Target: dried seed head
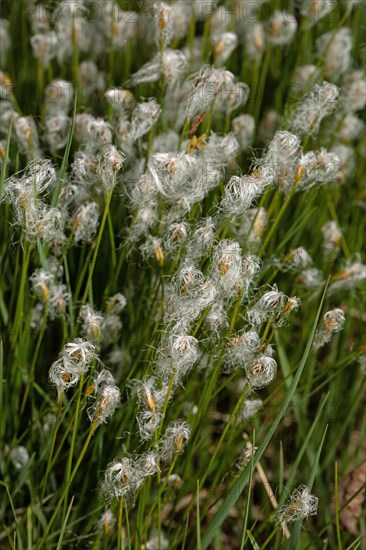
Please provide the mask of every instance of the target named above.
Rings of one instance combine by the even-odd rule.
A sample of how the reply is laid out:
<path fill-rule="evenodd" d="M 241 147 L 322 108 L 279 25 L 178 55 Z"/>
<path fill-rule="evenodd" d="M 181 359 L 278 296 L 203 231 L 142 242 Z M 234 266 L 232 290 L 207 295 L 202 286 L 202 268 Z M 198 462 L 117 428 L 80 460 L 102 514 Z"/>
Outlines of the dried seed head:
<path fill-rule="evenodd" d="M 118 461 L 117 460 L 109 464 L 105 472 L 103 480 L 101 484 L 101 493 L 103 497 L 109 500 L 116 498 L 118 499 L 122 497 L 127 499 L 132 498 L 143 482 L 143 474 L 137 466 L 135 460 L 125 457 Z"/>
<path fill-rule="evenodd" d="M 313 347 L 316 350 L 323 346 L 331 340 L 333 334 L 342 331 L 345 320 L 345 316 L 343 310 L 339 308 L 334 309 L 329 311 L 324 315 L 322 327 L 318 330 L 314 338 Z"/>
<path fill-rule="evenodd" d="M 81 206 L 75 213 L 71 221 L 71 226 L 74 233 L 74 242 L 77 243 L 81 242 L 86 243 L 92 243 L 98 228 L 99 214 L 99 207 L 97 203 L 93 202 L 90 202 Z"/>
<path fill-rule="evenodd" d="M 303 270 L 311 266 L 313 262 L 311 257 L 304 247 L 299 247 L 292 250 L 284 256 L 281 262 L 281 269 L 284 271 L 298 271 Z"/>
<path fill-rule="evenodd" d="M 222 66 L 230 57 L 232 53 L 236 48 L 238 44 L 238 38 L 236 34 L 232 32 L 225 32 L 219 36 L 215 36 L 214 41 L 214 54 L 215 64 Z"/>
<path fill-rule="evenodd" d="M 257 412 L 260 410 L 263 405 L 263 401 L 259 399 L 246 399 L 243 404 L 241 410 L 239 414 L 238 422 L 244 422 L 256 416 Z"/>
<path fill-rule="evenodd" d="M 275 377 L 277 372 L 277 364 L 275 360 L 271 357 L 266 356 L 262 356 L 257 360 L 248 368 L 246 369 L 246 373 L 249 385 L 251 389 L 260 389 L 270 384 Z"/>
<path fill-rule="evenodd" d="M 304 270 L 297 278 L 295 282 L 300 285 L 306 288 L 312 288 L 317 287 L 321 285 L 323 281 L 323 273 L 319 269 L 313 268 L 309 268 L 311 269 Z"/>
<path fill-rule="evenodd" d="M 133 94 L 129 90 L 125 90 L 120 88 L 113 88 L 106 90 L 105 95 L 106 99 L 116 113 L 124 115 L 128 115 L 133 109 L 135 107 L 136 101 Z"/>
<path fill-rule="evenodd" d="M 341 103 L 345 112 L 355 112 L 364 109 L 366 104 L 366 82 L 364 70 L 356 70 L 348 74 L 344 77 L 341 92 Z"/>
<path fill-rule="evenodd" d="M 45 103 L 47 114 L 51 116 L 62 115 L 67 115 L 71 108 L 73 99 L 74 91 L 72 83 L 65 80 L 54 80 L 50 82 L 45 89 Z"/>
<path fill-rule="evenodd" d="M 86 338 L 90 341 L 94 342 L 98 342 L 101 338 L 102 330 L 103 317 L 100 312 L 95 311 L 89 304 L 83 305 L 80 310 L 80 317 L 83 322 L 83 332 Z"/>
<path fill-rule="evenodd" d="M 324 118 L 334 111 L 338 104 L 339 92 L 338 87 L 334 84 L 324 81 L 321 85 L 317 84 L 312 89 L 301 101 L 291 116 L 289 123 L 290 129 L 300 136 L 305 136 L 309 134 L 317 134 L 321 123 Z"/>
<path fill-rule="evenodd" d="M 122 294 L 121 293 L 117 293 L 107 299 L 105 308 L 107 313 L 111 313 L 112 312 L 117 314 L 121 313 L 126 306 L 127 302 L 127 301 L 126 297 Z"/>
<path fill-rule="evenodd" d="M 26 466 L 29 461 L 30 457 L 27 449 L 23 446 L 17 446 L 12 449 L 12 450 L 10 454 L 10 458 L 13 465 L 15 469 L 20 471 L 21 470 Z"/>
<path fill-rule="evenodd" d="M 98 528 L 106 535 L 108 535 L 114 532 L 117 521 L 114 515 L 111 510 L 107 508 L 103 513 L 98 523 Z"/>
<path fill-rule="evenodd" d="M 143 136 L 149 132 L 151 128 L 155 125 L 161 113 L 161 108 L 155 99 L 151 99 L 143 103 L 138 103 L 136 107 L 133 112 L 131 122 L 131 139 L 135 141 Z"/>
<path fill-rule="evenodd" d="M 248 322 L 255 326 L 259 325 L 268 319 L 272 319 L 274 322 L 280 316 L 283 310 L 285 299 L 285 295 L 276 289 L 264 293 L 248 311 L 247 314 Z"/>
<path fill-rule="evenodd" d="M 355 262 L 354 264 L 348 265 L 343 269 L 332 276 L 331 281 L 328 291 L 332 293 L 339 290 L 346 290 L 354 288 L 358 283 L 366 279 L 366 265 L 362 264 L 359 262 Z"/>
<path fill-rule="evenodd" d="M 109 417 L 113 415 L 120 404 L 120 391 L 118 387 L 110 385 L 104 385 L 97 394 L 96 399 L 92 406 L 87 409 L 88 419 L 92 422 L 96 421 L 97 426 L 105 422 Z"/>
<path fill-rule="evenodd" d="M 316 41 L 319 59 L 320 58 L 325 60 L 325 74 L 326 78 L 337 81 L 347 72 L 351 64 L 351 51 L 353 46 L 352 33 L 350 29 L 346 27 L 344 27 L 336 31 L 332 31 L 323 35 Z"/>
<path fill-rule="evenodd" d="M 289 44 L 292 40 L 296 32 L 297 28 L 297 23 L 296 18 L 287 12 L 275 10 L 274 14 L 269 21 L 267 25 L 267 37 L 269 42 L 275 45 L 284 45 Z"/>
<path fill-rule="evenodd" d="M 305 519 L 309 516 L 317 514 L 318 498 L 311 494 L 309 489 L 306 485 L 302 485 L 295 489 L 286 503 L 279 509 L 276 515 L 276 520 L 277 524 L 284 524 L 286 525 L 301 520 Z"/>
<path fill-rule="evenodd" d="M 180 420 L 169 424 L 159 444 L 161 460 L 166 461 L 171 461 L 174 455 L 182 453 L 185 446 L 189 439 L 191 431 L 189 426 L 187 422 Z"/>
<path fill-rule="evenodd" d="M 252 363 L 260 348 L 260 337 L 255 330 L 241 333 L 236 336 L 229 339 L 227 343 L 227 350 L 225 354 L 225 362 L 227 366 L 226 370 L 230 372 L 233 369 L 246 367 Z"/>
<path fill-rule="evenodd" d="M 301 5 L 300 3 L 302 15 L 306 18 L 307 28 L 311 27 L 315 25 L 323 18 L 329 14 L 334 8 L 334 4 L 333 0 L 302 0 Z"/>
<path fill-rule="evenodd" d="M 30 41 L 34 56 L 40 61 L 45 69 L 49 66 L 51 60 L 55 58 L 57 54 L 58 39 L 57 35 L 54 31 L 50 31 L 45 33 L 37 33 L 31 36 Z"/>
<path fill-rule="evenodd" d="M 321 229 L 323 236 L 323 249 L 327 255 L 331 254 L 332 255 L 338 253 L 340 246 L 342 235 L 339 227 L 337 222 L 333 220 L 330 220 L 323 225 Z"/>
<path fill-rule="evenodd" d="M 253 116 L 248 114 L 240 115 L 232 120 L 232 129 L 243 151 L 247 151 L 250 147 L 254 139 L 255 131 L 255 120 Z"/>

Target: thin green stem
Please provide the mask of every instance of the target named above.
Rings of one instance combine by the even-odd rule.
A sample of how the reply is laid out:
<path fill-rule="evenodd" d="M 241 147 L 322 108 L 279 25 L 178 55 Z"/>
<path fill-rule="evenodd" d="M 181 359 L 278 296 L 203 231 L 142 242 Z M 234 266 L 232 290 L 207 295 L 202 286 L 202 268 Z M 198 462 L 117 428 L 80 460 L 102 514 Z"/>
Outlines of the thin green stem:
<path fill-rule="evenodd" d="M 81 307 L 85 302 L 88 295 L 97 258 L 107 217 L 113 193 L 113 187 L 108 194 L 106 203 L 98 234 L 93 256 L 89 270 L 88 278 L 86 284 L 85 290 L 81 300 Z"/>
<path fill-rule="evenodd" d="M 64 488 L 60 498 L 56 507 L 49 521 L 41 539 L 37 546 L 37 550 L 39 550 L 43 547 L 52 526 L 57 516 L 67 494 L 68 494 L 69 488 L 78 471 L 80 465 L 85 455 L 96 428 L 98 424 L 98 418 L 96 418 L 90 427 L 87 438 L 81 451 L 79 457 L 71 474 L 69 478 L 69 483 Z"/>

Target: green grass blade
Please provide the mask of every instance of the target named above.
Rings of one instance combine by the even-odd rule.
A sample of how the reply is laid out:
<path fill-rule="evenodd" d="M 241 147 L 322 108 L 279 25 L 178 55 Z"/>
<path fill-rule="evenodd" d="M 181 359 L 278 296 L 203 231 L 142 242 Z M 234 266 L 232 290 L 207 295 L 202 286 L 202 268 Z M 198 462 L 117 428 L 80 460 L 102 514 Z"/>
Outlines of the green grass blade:
<path fill-rule="evenodd" d="M 74 499 L 74 496 L 72 496 L 70 503 L 68 507 L 64 522 L 63 522 L 56 550 L 61 550 L 62 548 L 63 540 L 69 516 L 70 516 L 71 511 Z"/>
<path fill-rule="evenodd" d="M 201 545 L 201 536 L 200 515 L 200 495 L 199 480 L 197 480 L 197 498 L 196 509 L 197 513 L 196 520 L 196 524 L 197 544 L 197 550 L 201 550 L 202 546 Z"/>

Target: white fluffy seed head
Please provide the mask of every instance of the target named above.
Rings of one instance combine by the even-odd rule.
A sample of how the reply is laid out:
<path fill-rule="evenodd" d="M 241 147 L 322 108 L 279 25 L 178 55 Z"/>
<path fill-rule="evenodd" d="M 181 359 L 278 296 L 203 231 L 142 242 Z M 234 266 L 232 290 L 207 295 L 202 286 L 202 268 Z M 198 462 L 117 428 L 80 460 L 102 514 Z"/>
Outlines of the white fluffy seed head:
<path fill-rule="evenodd" d="M 161 460 L 166 461 L 171 461 L 174 456 L 182 453 L 185 446 L 189 439 L 191 431 L 188 423 L 182 420 L 178 420 L 169 424 L 159 444 L 160 454 Z"/>
<path fill-rule="evenodd" d="M 103 513 L 98 522 L 98 526 L 99 530 L 103 532 L 106 535 L 108 535 L 114 531 L 117 521 L 114 515 L 108 507 Z"/>
<path fill-rule="evenodd" d="M 255 179 L 248 176 L 241 177 L 233 176 L 230 180 L 225 189 L 225 193 L 220 205 L 220 207 L 225 215 L 243 215 L 248 211 L 255 199 L 259 196 L 261 191 Z"/>
<path fill-rule="evenodd" d="M 23 446 L 15 446 L 12 450 L 10 454 L 10 458 L 13 465 L 15 469 L 19 471 L 23 469 L 27 464 L 29 461 L 30 457 L 27 449 Z"/>
<path fill-rule="evenodd" d="M 215 64 L 222 66 L 230 57 L 232 53 L 236 48 L 238 44 L 238 38 L 236 34 L 232 32 L 226 32 L 222 34 L 214 37 L 214 54 Z"/>
<path fill-rule="evenodd" d="M 136 103 L 134 96 L 131 91 L 118 88 L 111 88 L 106 91 L 104 95 L 106 99 L 116 113 L 120 114 L 127 115 L 132 111 Z"/>
<path fill-rule="evenodd" d="M 112 312 L 117 314 L 121 313 L 126 306 L 127 305 L 127 301 L 126 297 L 122 294 L 118 293 L 112 296 L 111 296 L 107 299 L 105 309 L 107 313 L 112 313 Z"/>
<path fill-rule="evenodd" d="M 155 41 L 158 47 L 162 50 L 169 45 L 174 36 L 174 29 L 175 25 L 174 16 L 174 12 L 171 6 L 163 2 L 159 2 L 154 5 L 155 33 Z"/>
<path fill-rule="evenodd" d="M 268 319 L 272 319 L 273 322 L 279 317 L 283 309 L 285 300 L 285 295 L 276 289 L 264 293 L 248 311 L 247 316 L 249 323 L 254 326 L 258 326 Z"/>
<path fill-rule="evenodd" d="M 276 45 L 285 45 L 289 44 L 292 40 L 296 32 L 297 28 L 297 23 L 296 18 L 287 12 L 283 11 L 275 10 L 271 18 L 267 24 L 267 36 L 269 43 Z"/>
<path fill-rule="evenodd" d="M 244 422 L 256 416 L 257 412 L 260 410 L 263 405 L 263 401 L 260 399 L 246 399 L 243 404 L 239 414 L 238 422 Z"/>
<path fill-rule="evenodd" d="M 49 66 L 51 60 L 55 58 L 57 54 L 58 39 L 56 34 L 53 30 L 45 33 L 37 33 L 31 36 L 30 41 L 34 56 L 40 61 L 45 69 Z"/>
<path fill-rule="evenodd" d="M 96 422 L 97 426 L 107 421 L 107 417 L 108 418 L 114 414 L 116 410 L 119 406 L 121 397 L 119 388 L 115 386 L 109 385 L 104 385 L 98 395 L 97 393 L 96 399 L 92 406 L 88 408 L 87 412 L 90 422 Z"/>
<path fill-rule="evenodd" d="M 100 312 L 96 311 L 88 304 L 85 305 L 80 308 L 80 317 L 83 322 L 83 332 L 85 336 L 89 341 L 97 342 L 101 339 L 102 329 L 103 317 Z"/>
<path fill-rule="evenodd" d="M 303 246 L 301 246 L 292 250 L 286 254 L 283 258 L 281 262 L 281 269 L 284 271 L 294 271 L 294 272 L 303 270 L 309 267 L 314 263 L 310 255 Z"/>
<path fill-rule="evenodd" d="M 312 89 L 301 101 L 295 109 L 289 121 L 289 128 L 301 137 L 311 134 L 315 135 L 318 133 L 322 120 L 335 110 L 338 103 L 339 93 L 339 89 L 335 84 L 324 81 L 321 85 L 317 84 Z"/>
<path fill-rule="evenodd" d="M 101 486 L 101 491 L 102 497 L 108 500 L 111 500 L 115 498 L 120 499 L 121 497 L 129 499 L 133 497 L 136 492 L 143 482 L 143 474 L 132 458 L 125 457 L 120 460 L 116 460 L 107 466 Z"/>
<path fill-rule="evenodd" d="M 151 99 L 143 103 L 138 103 L 136 107 L 133 112 L 131 122 L 131 139 L 135 141 L 143 136 L 149 132 L 151 128 L 155 125 L 161 113 L 161 108 L 155 99 Z"/>
<path fill-rule="evenodd" d="M 316 268 L 310 268 L 303 271 L 299 275 L 296 280 L 296 284 L 298 284 L 308 289 L 317 287 L 321 285 L 323 281 L 323 272 Z"/>
<path fill-rule="evenodd" d="M 57 151 L 65 146 L 67 142 L 69 133 L 69 129 L 71 124 L 71 118 L 68 116 L 60 114 L 62 115 L 49 116 L 45 117 L 45 137 L 49 146 L 51 151 L 53 152 Z"/>
<path fill-rule="evenodd" d="M 232 127 L 234 134 L 238 141 L 243 151 L 247 151 L 250 147 L 254 139 L 255 131 L 255 120 L 253 116 L 248 114 L 244 114 L 238 116 L 232 120 Z"/>
<path fill-rule="evenodd" d="M 318 498 L 311 494 L 309 489 L 306 485 L 301 485 L 293 491 L 288 500 L 278 511 L 276 515 L 276 523 L 281 525 L 281 523 L 286 525 L 297 521 L 305 519 L 309 516 L 317 514 Z"/>
<path fill-rule="evenodd" d="M 344 78 L 341 90 L 341 103 L 346 113 L 347 112 L 355 112 L 364 109 L 366 104 L 366 82 L 364 70 L 360 69 L 347 74 Z"/>
<path fill-rule="evenodd" d="M 260 389 L 268 385 L 272 382 L 276 375 L 277 371 L 277 364 L 275 360 L 271 357 L 267 356 L 262 356 L 254 362 L 251 366 L 246 369 L 246 374 L 249 385 L 251 389 Z"/>
<path fill-rule="evenodd" d="M 332 0 L 302 0 L 300 5 L 301 13 L 306 19 L 306 25 L 308 28 L 314 26 L 322 19 L 330 13 L 331 13 L 335 6 L 334 1 Z"/>
<path fill-rule="evenodd" d="M 323 237 L 323 249 L 327 255 L 332 254 L 336 254 L 339 250 L 342 237 L 342 233 L 336 220 L 329 220 L 323 225 L 321 229 Z"/>
<path fill-rule="evenodd" d="M 336 153 L 327 151 L 327 150 L 323 148 L 318 151 L 310 151 L 302 154 L 298 162 L 296 173 L 296 191 L 306 191 L 314 187 L 336 182 L 338 178 L 341 162 L 339 157 Z"/>
<path fill-rule="evenodd" d="M 352 60 L 351 55 L 351 51 L 353 46 L 352 33 L 350 29 L 346 27 L 344 27 L 336 31 L 332 31 L 323 35 L 316 40 L 319 58 L 324 59 L 325 63 L 325 74 L 326 78 L 337 82 L 349 69 Z"/>
<path fill-rule="evenodd" d="M 328 343 L 331 339 L 333 334 L 340 332 L 343 328 L 345 320 L 344 310 L 336 308 L 325 313 L 323 320 L 323 324 L 316 334 L 314 338 L 313 346 L 316 350 Z"/>
<path fill-rule="evenodd" d="M 212 245 L 215 237 L 215 227 L 212 217 L 201 219 L 201 220 L 192 234 L 187 246 L 187 253 L 189 257 L 193 259 L 195 258 L 199 259 L 206 255 L 208 251 Z"/>
<path fill-rule="evenodd" d="M 71 221 L 72 229 L 74 233 L 74 243 L 91 243 L 95 236 L 98 228 L 99 214 L 99 207 L 97 203 L 91 202 L 81 206 L 75 213 Z"/>
<path fill-rule="evenodd" d="M 260 338 L 257 332 L 253 330 L 241 333 L 236 336 L 230 338 L 227 343 L 227 349 L 225 355 L 226 370 L 230 373 L 233 369 L 246 367 L 252 363 L 260 348 Z"/>
<path fill-rule="evenodd" d="M 14 118 L 13 122 L 14 124 L 14 129 L 20 151 L 30 160 L 41 158 L 41 152 L 39 142 L 38 129 L 32 116 L 19 116 Z"/>
<path fill-rule="evenodd" d="M 49 116 L 64 115 L 68 114 L 72 105 L 74 93 L 74 88 L 72 83 L 65 80 L 58 79 L 50 82 L 45 89 L 45 104 L 47 113 Z"/>

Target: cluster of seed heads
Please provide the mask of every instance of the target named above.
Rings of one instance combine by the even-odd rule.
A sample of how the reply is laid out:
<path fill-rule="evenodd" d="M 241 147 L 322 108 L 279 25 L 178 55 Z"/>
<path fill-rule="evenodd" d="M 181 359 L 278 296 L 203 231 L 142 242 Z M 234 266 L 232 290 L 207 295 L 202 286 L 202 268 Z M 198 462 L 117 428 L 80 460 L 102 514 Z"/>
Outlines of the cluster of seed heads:
<path fill-rule="evenodd" d="M 181 419 L 165 424 L 168 409 L 198 363 L 207 377 L 217 357 L 221 375 L 240 373 L 246 392 L 257 392 L 270 384 L 278 374 L 272 335 L 298 313 L 300 298 L 286 295 L 276 286 L 261 285 L 266 231 L 272 227 L 273 211 L 261 203 L 264 194 L 272 190 L 280 201 L 327 185 L 329 193 L 337 192 L 354 170 L 353 147 L 366 128 L 358 113 L 366 106 L 366 87 L 363 70 L 352 68 L 353 32 L 346 26 L 320 36 L 316 42 L 316 63 L 297 66 L 290 91 L 296 100 L 282 116 L 272 109 L 261 118 L 244 112 L 253 91 L 248 84 L 224 66 L 239 46 L 257 68 L 266 52 L 290 47 L 298 32 L 298 21 L 292 13 L 275 9 L 269 17 L 256 17 L 263 0 L 245 3 L 247 18 L 240 18 L 241 2 L 234 2 L 230 12 L 216 0 L 143 3 L 148 9 L 138 12 L 122 10 L 113 0 L 62 0 L 55 9 L 36 3 L 29 12 L 30 48 L 44 76 L 69 63 L 76 67 L 77 82 L 49 77 L 43 91 L 43 123 L 18 109 L 12 80 L 4 70 L 0 71 L 0 132 L 24 159 L 25 168 L 5 179 L 0 201 L 10 207 L 13 233 L 25 249 L 42 251 L 42 267 L 35 268 L 29 279 L 34 297 L 38 300 L 31 313 L 31 326 L 40 328 L 41 322 L 60 320 L 64 324 L 73 319 L 72 287 L 65 259 L 70 248 L 86 245 L 92 252 L 100 243 L 100 229 L 107 222 L 112 242 L 114 229 L 108 206 L 124 202 L 126 225 L 118 219 L 118 228 L 128 259 L 134 254 L 161 273 L 169 265 L 155 294 L 155 322 L 162 322 L 161 338 L 155 345 L 147 374 L 137 374 L 128 384 L 130 396 L 137 409 L 135 430 L 146 450 L 138 454 L 126 452 L 107 466 L 100 486 L 103 497 L 133 500 L 146 479 L 173 463 L 188 442 L 192 431 L 187 421 Z M 104 367 L 100 357 L 110 345 L 108 362 L 115 366 L 128 361 L 118 341 L 124 338 L 121 316 L 128 300 L 119 292 L 94 305 L 91 295 L 77 302 L 77 337 L 66 342 L 50 368 L 49 379 L 61 400 L 66 392 L 88 378 L 85 394 L 87 416 L 95 428 L 115 414 L 123 397 L 112 372 Z M 269 262 L 302 289 L 318 295 L 328 275 L 325 265 L 317 265 L 311 250 L 297 244 L 278 253 Z M 117 87 L 102 70 L 97 60 L 127 51 L 142 35 L 150 57 Z M 300 486 L 276 515 L 278 524 L 286 525 L 316 513 L 318 500 L 306 486 Z M 366 278 L 366 266 L 357 258 L 347 256 L 347 263 L 329 278 L 329 296 L 352 289 Z M 315 353 L 344 328 L 344 310 L 336 308 L 326 312 L 312 344 Z M 333 262 L 344 246 L 343 229 L 334 218 L 322 224 L 323 253 Z M 297 5 L 308 30 L 333 11 L 333 0 L 305 0 Z M 189 34 L 194 20 L 209 21 L 207 42 L 197 36 L 189 47 L 178 47 Z M 0 19 L 0 65 L 5 67 L 11 44 L 8 21 Z M 244 399 L 237 420 L 240 424 L 255 416 L 264 403 L 261 399 Z M 56 167 L 56 160 L 73 137 L 76 144 L 71 163 L 62 173 Z M 30 460 L 27 449 L 17 446 L 9 457 L 18 471 Z M 257 136 L 264 147 L 242 174 L 237 157 L 254 157 L 251 148 Z M 116 521 L 110 509 L 105 510 L 98 524 L 105 534 L 114 530 Z M 152 531 L 146 548 L 169 548 L 168 540 Z M 140 97 L 139 86 L 159 83 L 159 97 Z M 239 470 L 248 465 L 255 450 L 248 446 L 238 461 Z M 226 120 L 224 133 L 213 132 L 217 120 Z M 201 63 L 206 47 L 211 48 L 211 63 Z M 5 158 L 5 141 L 0 140 L 0 165 Z M 360 1 L 348 0 L 346 9 L 350 12 Z M 171 476 L 167 483 L 179 487 L 181 480 Z M 98 100 L 105 110 L 91 108 Z M 101 17 L 92 18 L 92 7 Z M 242 314 L 233 317 L 240 305 Z M 134 302 L 134 289 L 128 288 Z"/>

